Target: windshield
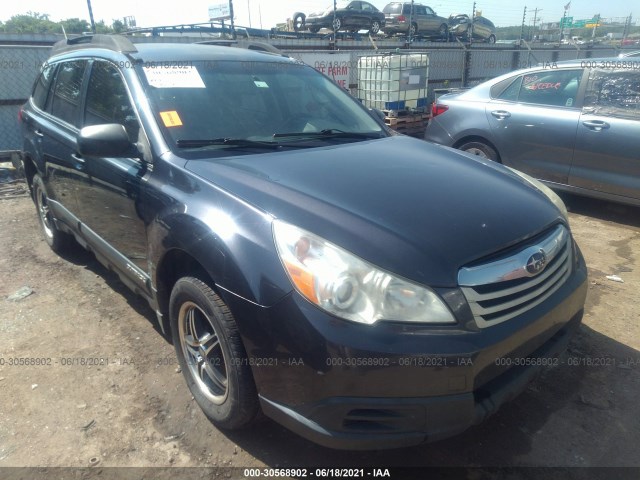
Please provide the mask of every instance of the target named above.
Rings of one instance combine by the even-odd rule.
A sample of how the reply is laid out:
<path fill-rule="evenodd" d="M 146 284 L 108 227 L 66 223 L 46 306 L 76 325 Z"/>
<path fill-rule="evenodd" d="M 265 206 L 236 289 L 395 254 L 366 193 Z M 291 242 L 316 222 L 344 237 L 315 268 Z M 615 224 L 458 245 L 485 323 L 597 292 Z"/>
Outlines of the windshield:
<path fill-rule="evenodd" d="M 193 62 L 168 68 L 139 67 L 141 77 L 146 80 L 149 97 L 157 119 L 171 148 L 183 151 L 189 148 L 224 149 L 266 146 L 266 142 L 299 144 L 313 140 L 313 147 L 330 140 L 344 142 L 386 136 L 386 132 L 357 101 L 332 81 L 308 66 L 295 63 L 265 62 L 212 61 L 208 62 Z"/>

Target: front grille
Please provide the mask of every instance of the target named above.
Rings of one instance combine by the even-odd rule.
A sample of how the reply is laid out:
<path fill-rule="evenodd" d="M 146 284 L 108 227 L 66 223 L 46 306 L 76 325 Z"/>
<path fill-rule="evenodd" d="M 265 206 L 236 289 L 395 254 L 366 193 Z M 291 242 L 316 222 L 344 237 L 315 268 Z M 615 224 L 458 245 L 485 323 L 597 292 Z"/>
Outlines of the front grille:
<path fill-rule="evenodd" d="M 529 243 L 524 245 L 514 253 L 496 259 L 489 262 L 460 269 L 458 276 L 459 284 L 469 304 L 477 324 L 482 329 L 511 319 L 528 311 L 541 303 L 559 289 L 571 274 L 572 266 L 571 238 L 567 229 L 560 224 L 548 234 L 533 244 Z M 544 268 L 537 271 L 531 264 L 538 262 L 544 257 Z"/>

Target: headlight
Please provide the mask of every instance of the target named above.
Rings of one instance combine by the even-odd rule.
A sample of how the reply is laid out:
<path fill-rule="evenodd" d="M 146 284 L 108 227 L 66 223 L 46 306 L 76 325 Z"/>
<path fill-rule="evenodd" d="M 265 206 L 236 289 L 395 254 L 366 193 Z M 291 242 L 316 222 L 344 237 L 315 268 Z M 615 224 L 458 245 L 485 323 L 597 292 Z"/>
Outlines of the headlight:
<path fill-rule="evenodd" d="M 535 188 L 541 191 L 560 211 L 568 225 L 569 222 L 568 217 L 568 213 L 566 207 L 564 203 L 558 195 L 552 190 L 541 182 L 534 178 L 522 172 L 517 170 L 510 167 L 506 167 L 515 174 L 519 176 L 523 179 L 529 183 Z"/>
<path fill-rule="evenodd" d="M 273 223 L 274 237 L 278 252 L 289 277 L 295 287 L 306 299 L 328 312 L 342 318 L 365 324 L 372 324 L 379 320 L 385 320 L 433 324 L 454 323 L 455 319 L 443 301 L 431 290 L 381 270 L 367 262 L 316 235 L 275 219 Z"/>

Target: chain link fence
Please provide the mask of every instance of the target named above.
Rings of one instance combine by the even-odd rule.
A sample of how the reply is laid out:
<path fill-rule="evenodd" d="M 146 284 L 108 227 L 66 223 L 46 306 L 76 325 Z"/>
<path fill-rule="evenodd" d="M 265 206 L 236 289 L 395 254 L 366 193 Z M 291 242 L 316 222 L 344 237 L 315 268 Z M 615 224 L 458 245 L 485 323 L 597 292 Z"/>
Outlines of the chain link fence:
<path fill-rule="evenodd" d="M 433 90 L 473 86 L 483 81 L 517 69 L 535 65 L 542 62 L 546 63 L 579 58 L 593 58 L 615 56 L 617 52 L 614 48 L 580 48 L 571 47 L 549 48 L 530 50 L 526 48 L 505 48 L 499 45 L 463 47 L 458 45 L 449 47 L 438 46 L 433 48 L 402 50 L 402 53 L 427 53 L 429 57 L 429 71 L 427 99 L 433 100 L 437 94 Z M 5 45 L 0 47 L 0 151 L 21 149 L 22 142 L 17 117 L 19 109 L 29 96 L 34 81 L 42 65 L 49 55 L 50 47 L 46 46 Z M 356 95 L 358 90 L 356 65 L 359 57 L 363 55 L 400 53 L 397 49 L 391 50 L 360 50 L 350 49 L 337 51 L 317 50 L 313 52 L 307 50 L 307 54 L 339 55 L 332 57 L 326 62 L 320 61 L 319 65 L 331 64 L 331 58 L 342 56 L 339 73 L 344 74 L 343 86 Z M 143 37 L 135 40 L 146 42 L 191 42 L 203 40 L 201 38 L 181 37 Z M 296 58 L 303 50 L 289 50 L 290 45 L 277 45 Z M 341 68 L 346 64 L 348 69 Z"/>
<path fill-rule="evenodd" d="M 0 151 L 7 150 L 21 150 L 22 143 L 17 115 L 21 105 L 26 101 L 30 94 L 33 83 L 42 65 L 49 56 L 50 47 L 43 46 L 0 46 Z"/>

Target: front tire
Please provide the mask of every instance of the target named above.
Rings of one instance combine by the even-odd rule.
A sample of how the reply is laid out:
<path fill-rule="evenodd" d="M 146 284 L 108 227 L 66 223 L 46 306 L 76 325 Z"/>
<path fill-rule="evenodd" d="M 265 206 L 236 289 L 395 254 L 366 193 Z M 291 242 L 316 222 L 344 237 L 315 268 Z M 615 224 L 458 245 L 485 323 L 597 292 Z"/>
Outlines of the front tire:
<path fill-rule="evenodd" d="M 498 154 L 494 148 L 482 142 L 476 141 L 471 141 L 473 142 L 468 142 L 458 147 L 458 149 L 479 157 L 494 161 L 498 161 Z"/>
<path fill-rule="evenodd" d="M 375 35 L 379 33 L 381 28 L 380 22 L 376 20 L 373 20 L 369 30 L 369 34 Z"/>
<path fill-rule="evenodd" d="M 333 23 L 333 28 L 334 32 L 338 32 L 342 27 L 342 22 L 340 18 L 335 18 L 334 22 Z"/>
<path fill-rule="evenodd" d="M 49 200 L 45 189 L 43 180 L 39 174 L 35 174 L 32 181 L 33 193 L 33 198 L 38 215 L 39 223 L 44 235 L 45 241 L 54 252 L 60 253 L 68 249 L 72 241 L 72 237 L 58 229 L 55 224 L 54 218 L 49 206 Z"/>
<path fill-rule="evenodd" d="M 195 400 L 210 420 L 218 427 L 231 430 L 246 427 L 252 423 L 259 410 L 257 392 L 245 350 L 235 321 L 229 309 L 219 296 L 202 280 L 192 277 L 184 277 L 177 281 L 172 291 L 170 301 L 170 321 L 174 344 L 178 361 L 188 386 Z"/>
<path fill-rule="evenodd" d="M 488 41 L 489 44 L 495 44 L 496 42 L 496 38 L 493 34 L 489 36 L 487 41 Z"/>

